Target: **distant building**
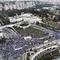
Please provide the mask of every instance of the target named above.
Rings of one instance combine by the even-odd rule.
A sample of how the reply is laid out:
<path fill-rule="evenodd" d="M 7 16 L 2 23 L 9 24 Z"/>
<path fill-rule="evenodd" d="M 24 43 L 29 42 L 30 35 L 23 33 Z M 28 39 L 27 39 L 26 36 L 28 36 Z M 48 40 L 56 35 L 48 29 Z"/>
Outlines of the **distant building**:
<path fill-rule="evenodd" d="M 4 36 L 2 30 L 0 30 L 0 38 L 1 40 Z"/>
<path fill-rule="evenodd" d="M 40 23 L 42 23 L 42 19 L 38 18 L 40 17 L 35 16 L 30 13 L 24 13 L 26 14 L 17 15 L 19 16 L 9 17 L 9 19 L 11 23 L 17 22 L 21 21 L 20 22 L 24 21 L 30 23 L 36 23 L 38 21 Z"/>
<path fill-rule="evenodd" d="M 42 9 L 46 10 L 50 10 L 51 7 L 43 7 Z"/>
<path fill-rule="evenodd" d="M 33 38 L 30 36 L 28 36 L 23 38 L 26 40 L 31 40 Z"/>
<path fill-rule="evenodd" d="M 3 7 L 4 8 L 4 10 L 10 10 L 8 9 L 12 10 L 15 9 L 19 10 L 31 7 L 35 5 L 35 2 L 33 1 L 14 1 L 14 4 L 13 2 L 9 2 L 7 1 L 3 3 L 5 5 L 3 6 L 1 5 L 3 4 L 0 4 L 0 8 L 1 12 Z"/>
<path fill-rule="evenodd" d="M 2 4 L 0 4 L 0 11 L 2 11 Z"/>
<path fill-rule="evenodd" d="M 3 37 L 3 33 L 0 33 L 0 39 L 4 38 Z"/>
<path fill-rule="evenodd" d="M 8 10 L 9 9 L 8 5 L 4 5 L 4 10 Z"/>

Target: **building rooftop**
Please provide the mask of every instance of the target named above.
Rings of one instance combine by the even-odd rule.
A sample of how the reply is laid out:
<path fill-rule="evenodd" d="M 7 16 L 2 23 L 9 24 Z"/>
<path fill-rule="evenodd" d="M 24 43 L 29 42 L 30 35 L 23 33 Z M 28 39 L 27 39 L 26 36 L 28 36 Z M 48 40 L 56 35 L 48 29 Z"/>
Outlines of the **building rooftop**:
<path fill-rule="evenodd" d="M 39 23 L 43 22 L 41 21 L 42 19 L 38 17 L 33 15 L 30 13 L 26 13 L 24 14 L 18 15 L 13 17 L 9 17 L 11 23 L 12 22 L 18 22 L 24 20 L 22 21 L 26 21 L 30 23 L 35 23 L 33 22 L 39 21 Z"/>

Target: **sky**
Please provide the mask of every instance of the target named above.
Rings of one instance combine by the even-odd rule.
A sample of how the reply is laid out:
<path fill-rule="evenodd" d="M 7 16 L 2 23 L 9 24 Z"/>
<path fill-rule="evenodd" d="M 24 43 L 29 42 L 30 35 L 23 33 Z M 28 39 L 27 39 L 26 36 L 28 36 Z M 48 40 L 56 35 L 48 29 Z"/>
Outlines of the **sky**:
<path fill-rule="evenodd" d="M 39 1 L 44 1 L 47 2 L 45 1 L 51 2 L 49 1 L 54 2 L 60 2 L 60 0 L 38 0 Z M 3 0 L 5 1 L 32 1 L 34 0 Z M 0 0 L 0 1 L 4 1 L 2 0 Z M 37 1 L 37 0 L 36 0 L 33 1 Z"/>

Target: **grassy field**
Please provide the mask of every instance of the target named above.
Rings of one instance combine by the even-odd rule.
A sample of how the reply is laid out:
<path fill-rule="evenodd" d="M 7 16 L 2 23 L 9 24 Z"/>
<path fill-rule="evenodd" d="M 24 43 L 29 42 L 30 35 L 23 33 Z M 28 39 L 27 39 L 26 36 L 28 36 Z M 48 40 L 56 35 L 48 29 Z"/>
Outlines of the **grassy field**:
<path fill-rule="evenodd" d="M 43 22 L 43 23 L 51 28 L 58 30 L 60 30 L 60 22 L 48 21 L 47 21 Z"/>
<path fill-rule="evenodd" d="M 60 56 L 60 54 L 58 50 L 56 50 L 50 53 L 45 54 L 41 57 L 37 59 L 39 60 L 50 60 L 55 59 Z"/>
<path fill-rule="evenodd" d="M 48 35 L 43 32 L 39 30 L 35 29 L 31 27 L 30 27 L 26 29 L 25 29 L 14 27 L 18 33 L 19 32 L 22 36 L 29 36 L 36 37 L 36 38 L 45 36 Z"/>

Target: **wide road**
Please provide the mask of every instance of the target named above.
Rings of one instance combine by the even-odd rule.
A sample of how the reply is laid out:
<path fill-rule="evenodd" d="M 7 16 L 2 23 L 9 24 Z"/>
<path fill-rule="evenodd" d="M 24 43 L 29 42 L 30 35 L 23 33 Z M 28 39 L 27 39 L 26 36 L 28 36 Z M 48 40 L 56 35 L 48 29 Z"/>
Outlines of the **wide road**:
<path fill-rule="evenodd" d="M 1 26 L 0 25 L 0 29 L 2 29 L 6 27 L 10 27 L 17 26 L 19 24 L 21 24 L 21 22 L 17 22 L 19 23 L 12 24 Z"/>
<path fill-rule="evenodd" d="M 34 60 L 36 56 L 37 56 L 41 53 L 45 51 L 46 51 L 51 48 L 51 49 L 56 48 L 59 46 L 55 45 L 53 46 L 52 46 L 42 50 L 42 49 L 38 52 L 32 56 L 30 60 Z M 53 51 L 53 50 L 52 49 L 52 51 Z"/>
<path fill-rule="evenodd" d="M 57 39 L 60 39 L 60 32 L 58 30 L 57 32 L 46 28 L 39 26 L 34 24 L 34 25 L 31 26 L 35 29 L 37 29 L 49 34 L 49 36 L 53 36 Z"/>
<path fill-rule="evenodd" d="M 37 46 L 39 43 L 39 45 L 42 44 L 42 40 L 39 39 L 41 38 L 37 39 L 39 38 L 34 38 L 31 40 L 26 41 L 28 40 L 24 40 L 24 38 L 22 37 L 17 33 L 16 32 L 14 29 L 15 32 L 12 31 L 14 33 L 15 37 L 15 38 L 11 40 L 13 41 L 7 42 L 4 46 L 4 48 L 6 48 L 4 51 L 3 49 L 1 50 L 5 52 L 2 53 L 6 53 L 4 54 L 9 55 L 10 58 L 12 55 L 12 58 L 16 57 L 17 57 L 21 54 L 25 53 L 26 49 L 32 48 L 33 46 Z M 50 37 L 51 33 L 52 34 L 56 33 L 55 32 L 48 29 L 41 27 L 40 29 L 40 26 L 37 26 L 33 25 L 32 27 L 36 29 L 37 29 L 41 30 L 47 33 L 48 31 Z M 12 24 L 3 26 L 0 27 L 0 29 L 4 29 L 5 27 L 12 27 L 18 24 L 17 22 L 16 24 Z M 5 32 L 9 31 L 8 32 L 11 32 L 11 30 L 7 29 L 4 30 L 8 30 Z M 7 55 L 6 57 L 8 58 Z M 43 52 L 42 50 L 41 52 Z M 8 60 L 7 58 L 6 60 Z M 12 60 L 14 59 L 10 59 Z M 21 22 L 20 21 L 20 23 L 21 23 Z M 11 33 L 9 33 L 9 34 L 10 34 Z M 16 34 L 15 35 L 15 33 L 16 33 Z M 44 38 L 45 38 L 45 37 L 44 36 Z M 43 39 L 43 38 L 42 37 L 42 39 Z M 6 45 L 6 46 L 5 47 L 5 45 Z M 3 48 L 3 47 L 2 46 L 2 48 Z M 44 51 L 45 51 L 45 50 L 44 49 Z"/>
<path fill-rule="evenodd" d="M 49 33 L 49 36 L 53 36 L 57 38 L 58 39 L 60 39 L 60 32 L 56 32 L 52 30 L 46 28 L 33 24 L 34 25 L 30 25 L 35 29 L 37 29 L 42 31 L 46 33 Z M 11 27 L 16 26 L 22 22 L 20 22 L 18 23 L 12 24 L 1 26 L 0 29 L 2 29 L 6 27 Z"/>

